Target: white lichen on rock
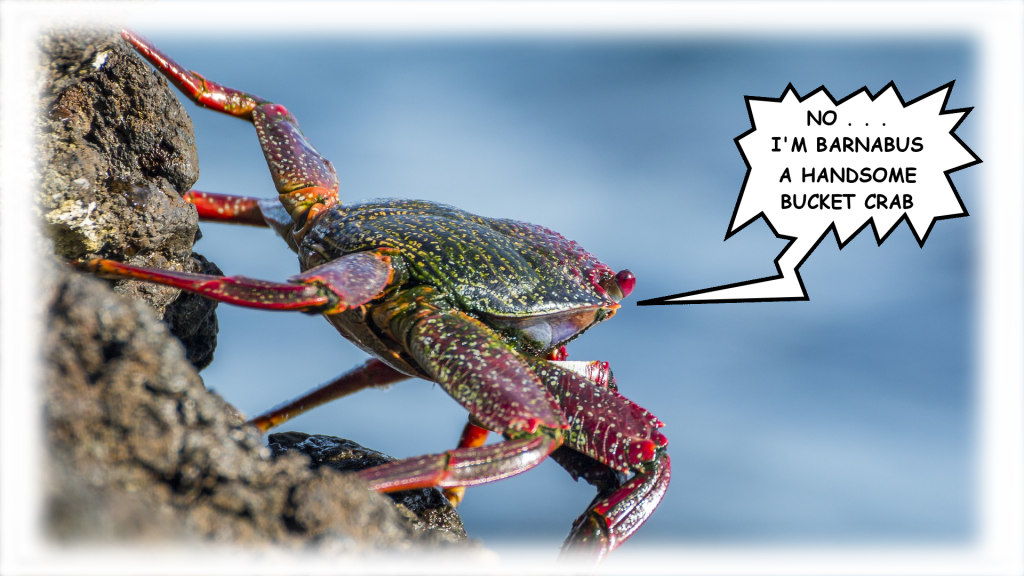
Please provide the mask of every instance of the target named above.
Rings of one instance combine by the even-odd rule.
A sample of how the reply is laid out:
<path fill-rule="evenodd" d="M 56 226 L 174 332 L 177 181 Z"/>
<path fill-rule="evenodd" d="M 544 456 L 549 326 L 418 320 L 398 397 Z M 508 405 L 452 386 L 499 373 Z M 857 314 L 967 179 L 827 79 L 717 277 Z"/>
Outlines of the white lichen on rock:
<path fill-rule="evenodd" d="M 70 199 L 62 202 L 60 206 L 46 213 L 44 217 L 49 227 L 49 235 L 60 252 L 66 254 L 79 253 L 83 254 L 98 252 L 103 246 L 106 240 L 102 225 L 98 218 L 94 218 L 94 213 L 97 207 L 97 202 L 85 202 L 80 199 Z"/>

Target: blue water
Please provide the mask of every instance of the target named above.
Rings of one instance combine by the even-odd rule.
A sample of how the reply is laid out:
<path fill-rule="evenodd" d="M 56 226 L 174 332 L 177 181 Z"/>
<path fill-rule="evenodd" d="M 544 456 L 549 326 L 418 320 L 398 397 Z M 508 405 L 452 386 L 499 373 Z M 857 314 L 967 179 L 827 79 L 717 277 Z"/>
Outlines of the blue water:
<path fill-rule="evenodd" d="M 949 108 L 972 106 L 977 101 L 975 55 L 969 42 L 926 40 L 893 42 L 834 39 L 809 42 L 648 40 L 488 41 L 209 41 L 152 35 L 169 54 L 214 80 L 288 105 L 307 136 L 338 167 L 342 199 L 401 196 L 443 201 L 480 214 L 531 221 L 561 231 L 617 269 L 630 268 L 638 277 L 637 289 L 617 316 L 570 346 L 571 358 L 610 360 L 622 392 L 663 419 L 675 468 L 672 486 L 660 509 L 633 540 L 651 543 L 963 543 L 974 537 L 974 362 L 976 217 L 940 221 L 921 250 L 904 224 L 879 248 L 868 231 L 840 252 L 829 236 L 801 268 L 810 302 L 637 307 L 632 302 L 774 274 L 773 260 L 784 246 L 761 221 L 722 242 L 746 169 L 732 139 L 750 128 L 743 96 L 778 97 L 790 81 L 802 95 L 824 84 L 837 99 L 865 85 L 874 92 L 893 79 L 907 101 L 955 79 Z M 206 383 L 250 415 L 346 370 L 364 357 L 319 318 L 219 307 L 221 334 L 214 364 L 203 373 Z M 443 450 L 455 445 L 465 413 L 435 385 L 415 381 L 345 399 L 288 423 L 284 428 L 343 436 L 399 457 Z M 533 539 L 555 547 L 593 496 L 592 487 L 576 483 L 551 462 L 527 474 L 469 492 L 461 510 L 470 535 L 492 541 L 502 538 Z M 202 173 L 197 189 L 261 196 L 275 195 L 251 125 L 186 105 L 195 123 Z M 298 270 L 294 257 L 271 232 L 207 224 L 197 249 L 230 273 L 282 280 Z M 969 212 L 975 195 L 974 169 L 952 175 Z M 978 153 L 975 117 L 969 116 L 957 133 Z"/>

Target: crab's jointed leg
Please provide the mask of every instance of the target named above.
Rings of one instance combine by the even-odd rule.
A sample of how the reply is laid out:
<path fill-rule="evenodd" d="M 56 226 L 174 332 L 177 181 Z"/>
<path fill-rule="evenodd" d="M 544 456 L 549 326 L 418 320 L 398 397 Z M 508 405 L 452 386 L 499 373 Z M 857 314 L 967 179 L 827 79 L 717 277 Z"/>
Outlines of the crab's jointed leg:
<path fill-rule="evenodd" d="M 602 386 L 615 389 L 615 383 L 607 362 L 593 361 L 548 360 L 553 364 L 575 372 Z M 459 441 L 458 448 L 479 447 L 485 444 L 489 431 L 474 424 L 471 417 L 465 426 Z M 443 488 L 443 494 L 453 506 L 457 507 L 464 497 L 465 493 L 465 486 Z M 562 358 L 566 357 L 565 346 L 553 353 L 553 357 Z"/>
<path fill-rule="evenodd" d="M 201 221 L 207 221 L 263 227 L 269 226 L 259 205 L 262 199 L 251 197 L 212 193 L 195 190 L 190 190 L 183 195 L 185 201 L 195 206 Z"/>
<path fill-rule="evenodd" d="M 615 383 L 607 362 L 593 361 L 548 360 L 553 364 L 575 372 L 602 386 L 615 389 Z M 489 431 L 474 424 L 471 417 L 465 426 L 459 441 L 458 448 L 479 447 L 485 444 Z M 445 487 L 442 492 L 452 505 L 457 507 L 465 496 L 465 486 Z M 566 357 L 565 346 L 554 352 L 551 357 L 560 358 Z"/>
<path fill-rule="evenodd" d="M 122 38 L 131 44 L 136 51 L 145 58 L 182 92 L 199 105 L 217 111 L 251 121 L 253 110 L 260 104 L 269 103 L 257 96 L 222 86 L 206 79 L 194 71 L 187 70 L 157 48 L 147 39 L 133 30 L 125 28 L 121 32 Z"/>
<path fill-rule="evenodd" d="M 201 106 L 249 121 L 254 124 L 281 202 L 291 216 L 297 227 L 295 234 L 300 237 L 305 234 L 318 215 L 337 202 L 338 180 L 332 164 L 321 156 L 306 139 L 298 127 L 298 122 L 284 106 L 270 102 L 254 95 L 223 86 L 208 80 L 196 72 L 187 70 L 159 50 L 148 40 L 132 30 L 126 29 L 121 32 L 122 38 L 128 42 L 184 94 Z"/>
<path fill-rule="evenodd" d="M 670 458 L 664 450 L 658 450 L 654 460 L 646 465 L 619 488 L 606 495 L 599 494 L 584 513 L 574 522 L 573 527 L 562 548 L 563 556 L 583 555 L 599 561 L 631 536 L 653 513 L 667 491 L 671 474 Z"/>
<path fill-rule="evenodd" d="M 248 422 L 259 428 L 261 432 L 265 432 L 309 410 L 342 397 L 367 388 L 385 386 L 409 378 L 409 376 L 390 367 L 377 359 L 371 359 L 336 378 L 307 392 L 301 396 L 281 404 L 253 418 Z"/>
<path fill-rule="evenodd" d="M 278 199 L 259 198 L 207 192 L 196 190 L 191 190 L 183 195 L 185 201 L 195 206 L 200 220 L 205 221 L 272 228 L 286 241 L 293 251 L 298 251 L 298 246 L 294 231 L 295 224 L 290 214 Z"/>
<path fill-rule="evenodd" d="M 470 448 L 484 446 L 490 431 L 474 424 L 471 419 L 465 426 L 459 440 L 457 448 Z M 453 507 L 457 507 L 464 497 L 465 493 L 465 486 L 455 486 L 442 489 L 442 493 L 449 501 Z"/>
<path fill-rule="evenodd" d="M 392 272 L 389 256 L 376 252 L 363 252 L 347 255 L 307 271 L 290 279 L 289 283 L 270 282 L 239 276 L 226 277 L 187 273 L 140 267 L 103 259 L 97 259 L 77 264 L 79 268 L 107 278 L 137 280 L 166 285 L 203 295 L 214 300 L 241 306 L 269 310 L 298 311 L 312 313 L 337 313 L 366 303 L 380 295 L 391 280 Z"/>
<path fill-rule="evenodd" d="M 381 492 L 386 492 L 429 487 L 471 486 L 492 482 L 529 470 L 538 464 L 559 446 L 560 439 L 541 433 L 537 433 L 496 444 L 475 448 L 454 449 L 443 453 L 405 459 L 361 471 L 356 474 L 370 484 L 371 489 Z"/>
<path fill-rule="evenodd" d="M 669 461 L 664 449 L 668 440 L 657 430 L 663 424 L 651 414 L 616 392 L 608 365 L 601 362 L 564 363 L 523 356 L 510 349 L 491 329 L 460 311 L 449 308 L 432 287 L 420 286 L 395 295 L 372 316 L 378 327 L 405 344 L 419 366 L 470 412 L 471 426 L 504 434 L 506 442 L 484 446 L 469 446 L 486 437 L 470 428 L 471 437 L 460 442 L 460 448 L 437 454 L 405 459 L 357 473 L 376 490 L 384 492 L 429 486 L 456 487 L 486 483 L 527 470 L 564 445 L 585 456 L 595 472 L 586 479 L 602 475 L 607 479 L 594 502 L 576 523 L 564 547 L 568 553 L 585 552 L 598 559 L 614 549 L 639 527 L 661 500 L 669 481 Z M 570 468 L 574 476 L 581 470 Z"/>
<path fill-rule="evenodd" d="M 484 324 L 460 311 L 450 308 L 445 299 L 431 287 L 419 286 L 396 295 L 375 310 L 373 321 L 395 339 L 404 343 L 420 367 L 466 409 L 481 427 L 501 432 L 507 441 L 487 446 L 458 448 L 447 452 L 402 460 L 357 473 L 376 490 L 389 491 L 428 486 L 468 486 L 494 481 L 532 468 L 561 444 L 563 431 L 568 425 L 553 398 L 527 364 Z"/>

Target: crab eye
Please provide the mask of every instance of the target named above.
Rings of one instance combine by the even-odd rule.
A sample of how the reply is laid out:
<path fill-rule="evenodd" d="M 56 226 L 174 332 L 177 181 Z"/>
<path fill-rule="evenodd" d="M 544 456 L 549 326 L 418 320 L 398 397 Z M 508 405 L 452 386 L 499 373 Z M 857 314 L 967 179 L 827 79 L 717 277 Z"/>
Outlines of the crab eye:
<path fill-rule="evenodd" d="M 625 269 L 618 272 L 615 277 L 616 282 L 624 297 L 627 297 L 634 290 L 636 279 L 632 272 L 627 269 Z"/>
<path fill-rule="evenodd" d="M 629 295 L 632 291 L 635 285 L 635 276 L 628 270 L 623 270 L 612 276 L 610 275 L 603 278 L 598 284 L 607 294 L 613 301 L 617 302 Z"/>

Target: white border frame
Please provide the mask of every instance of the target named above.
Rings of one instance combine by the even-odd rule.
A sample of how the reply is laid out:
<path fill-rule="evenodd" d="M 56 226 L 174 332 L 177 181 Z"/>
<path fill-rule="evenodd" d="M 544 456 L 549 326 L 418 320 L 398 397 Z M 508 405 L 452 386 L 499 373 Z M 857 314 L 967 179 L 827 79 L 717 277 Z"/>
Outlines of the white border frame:
<path fill-rule="evenodd" d="M 430 573 L 458 574 L 579 572 L 579 567 L 548 565 L 546 556 L 520 552 L 456 559 L 446 562 L 425 562 L 422 558 L 349 560 L 275 551 L 257 554 L 226 549 L 61 549 L 47 544 L 39 535 L 39 427 L 24 415 L 38 413 L 35 391 L 39 309 L 24 302 L 36 281 L 37 271 L 24 266 L 19 255 L 31 235 L 31 190 L 34 40 L 41 28 L 59 22 L 130 22 L 139 29 L 274 35 L 331 33 L 409 36 L 512 34 L 629 36 L 667 34 L 699 38 L 743 35 L 763 39 L 847 35 L 854 37 L 953 36 L 973 40 L 979 54 L 980 95 L 970 120 L 979 128 L 980 141 L 969 143 L 985 162 L 971 169 L 978 184 L 970 212 L 986 221 L 979 229 L 977 357 L 978 454 L 977 540 L 966 547 L 821 548 L 696 546 L 618 551 L 602 566 L 600 573 L 816 575 L 1017 575 L 1024 571 L 1024 221 L 1024 4 L 1008 0 L 987 2 L 562 2 L 382 2 L 265 4 L 230 2 L 119 3 L 40 3 L 7 1 L 0 4 L 0 86 L 0 203 L 0 359 L 0 511 L 0 570 L 5 574 L 173 574 L 202 572 L 223 574 Z"/>

